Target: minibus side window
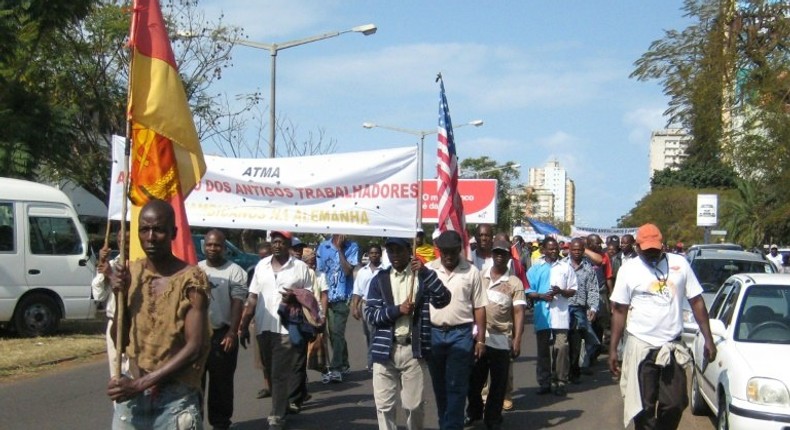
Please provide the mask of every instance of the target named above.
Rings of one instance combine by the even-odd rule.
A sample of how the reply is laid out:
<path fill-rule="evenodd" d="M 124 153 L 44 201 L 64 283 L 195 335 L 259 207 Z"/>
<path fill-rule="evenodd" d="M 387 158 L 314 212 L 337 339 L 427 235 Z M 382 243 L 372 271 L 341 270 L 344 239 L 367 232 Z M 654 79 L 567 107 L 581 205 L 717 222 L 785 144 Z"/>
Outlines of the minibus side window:
<path fill-rule="evenodd" d="M 0 204 L 0 252 L 15 251 L 15 235 L 14 222 L 13 203 L 4 202 Z"/>
<path fill-rule="evenodd" d="M 83 253 L 80 237 L 71 218 L 33 216 L 29 216 L 29 221 L 31 228 L 30 242 L 32 254 L 49 255 L 78 255 Z"/>

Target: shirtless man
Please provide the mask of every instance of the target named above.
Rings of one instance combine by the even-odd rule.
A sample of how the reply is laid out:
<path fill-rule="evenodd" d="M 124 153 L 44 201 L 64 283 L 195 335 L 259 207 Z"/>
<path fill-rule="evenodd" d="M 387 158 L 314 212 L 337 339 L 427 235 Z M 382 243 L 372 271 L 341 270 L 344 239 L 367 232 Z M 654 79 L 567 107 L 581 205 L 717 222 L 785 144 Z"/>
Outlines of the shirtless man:
<path fill-rule="evenodd" d="M 121 293 L 126 292 L 128 304 L 124 322 L 123 351 L 129 359 L 129 371 L 120 377 L 112 377 L 108 386 L 108 395 L 116 404 L 113 421 L 113 429 L 145 429 L 203 428 L 200 404 L 201 380 L 210 346 L 208 315 L 208 281 L 204 271 L 177 258 L 172 252 L 172 241 L 176 236 L 175 217 L 172 207 L 162 200 L 152 200 L 143 207 L 139 216 L 138 236 L 146 257 L 114 270 L 112 281 L 113 289 Z"/>

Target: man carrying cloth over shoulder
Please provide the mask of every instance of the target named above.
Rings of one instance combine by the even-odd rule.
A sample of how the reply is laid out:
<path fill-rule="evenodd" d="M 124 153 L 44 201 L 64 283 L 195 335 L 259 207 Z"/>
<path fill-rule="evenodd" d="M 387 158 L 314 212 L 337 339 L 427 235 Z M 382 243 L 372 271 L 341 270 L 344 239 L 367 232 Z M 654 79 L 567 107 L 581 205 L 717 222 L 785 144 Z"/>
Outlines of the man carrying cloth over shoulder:
<path fill-rule="evenodd" d="M 205 273 L 196 266 L 191 266 L 172 254 L 172 242 L 177 233 L 173 208 L 163 200 L 152 200 L 141 209 L 137 234 L 146 257 L 132 262 L 129 268 L 122 266 L 115 269 L 112 278 L 113 289 L 117 291 L 128 290 L 128 307 L 124 323 L 123 350 L 129 361 L 129 374 L 111 378 L 108 388 L 108 397 L 117 402 L 113 419 L 113 429 L 147 429 L 202 428 L 203 420 L 200 412 L 201 380 L 210 346 L 210 330 L 208 322 L 208 299 L 209 285 Z"/>

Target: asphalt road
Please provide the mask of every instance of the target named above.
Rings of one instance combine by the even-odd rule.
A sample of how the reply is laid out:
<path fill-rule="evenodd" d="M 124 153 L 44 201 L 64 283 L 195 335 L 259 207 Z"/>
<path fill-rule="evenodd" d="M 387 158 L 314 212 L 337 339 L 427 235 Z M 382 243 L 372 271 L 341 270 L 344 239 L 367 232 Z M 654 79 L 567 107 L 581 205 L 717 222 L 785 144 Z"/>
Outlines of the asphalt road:
<path fill-rule="evenodd" d="M 94 362 L 80 365 L 68 365 L 37 377 L 11 382 L 0 382 L 0 429 L 107 429 L 111 425 L 112 407 L 105 394 L 108 370 L 106 359 L 102 356 Z M 622 429 L 622 404 L 618 388 L 602 362 L 598 364 L 593 375 L 584 377 L 580 385 L 570 385 L 567 397 L 535 395 L 535 340 L 531 323 L 526 325 L 521 356 L 514 365 L 514 410 L 505 413 L 505 429 L 578 429 L 583 428 Z M 326 430 L 377 429 L 370 374 L 365 370 L 365 346 L 360 323 L 352 319 L 348 326 L 351 364 L 354 369 L 342 383 L 322 384 L 318 372 L 309 371 L 309 389 L 313 397 L 299 415 L 289 417 L 289 429 Z M 235 381 L 235 429 L 265 429 L 270 399 L 258 400 L 254 396 L 262 386 L 261 372 L 254 368 L 251 350 L 241 350 Z M 711 420 L 705 417 L 694 417 L 686 410 L 680 429 L 714 429 Z M 427 429 L 438 429 L 433 393 L 429 383 L 425 392 Z"/>

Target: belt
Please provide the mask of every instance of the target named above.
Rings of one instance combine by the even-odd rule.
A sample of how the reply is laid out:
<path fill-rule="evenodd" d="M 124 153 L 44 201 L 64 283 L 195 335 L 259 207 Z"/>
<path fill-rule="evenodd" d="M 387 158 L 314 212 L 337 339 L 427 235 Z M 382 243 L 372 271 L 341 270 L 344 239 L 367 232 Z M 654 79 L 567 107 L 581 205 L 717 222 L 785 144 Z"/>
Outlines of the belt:
<path fill-rule="evenodd" d="M 447 332 L 456 330 L 467 329 L 472 327 L 473 323 L 463 323 L 465 324 L 453 325 L 449 325 L 445 324 L 441 325 L 432 325 L 433 329 L 445 332 Z"/>
<path fill-rule="evenodd" d="M 411 343 L 411 337 L 409 336 L 395 336 L 394 339 L 395 343 L 403 346 L 412 344 Z"/>

